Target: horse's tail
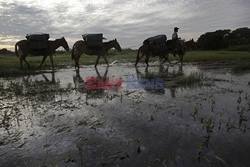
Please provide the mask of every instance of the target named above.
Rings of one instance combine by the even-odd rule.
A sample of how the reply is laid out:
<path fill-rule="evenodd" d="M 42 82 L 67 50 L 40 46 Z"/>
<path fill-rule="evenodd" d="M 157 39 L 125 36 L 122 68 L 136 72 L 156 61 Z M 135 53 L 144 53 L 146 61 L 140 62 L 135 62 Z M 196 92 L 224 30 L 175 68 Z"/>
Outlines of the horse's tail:
<path fill-rule="evenodd" d="M 137 55 L 135 66 L 137 66 L 137 64 L 139 61 L 139 57 L 141 50 L 141 46 L 138 50 Z"/>
<path fill-rule="evenodd" d="M 15 45 L 15 52 L 17 57 L 19 57 L 17 48 L 18 44 L 17 42 Z"/>
<path fill-rule="evenodd" d="M 73 45 L 71 53 L 71 57 L 73 61 L 74 59 L 74 51 L 75 45 Z"/>
<path fill-rule="evenodd" d="M 141 51 L 141 46 L 138 50 L 137 54 L 137 58 L 139 58 L 139 55 Z"/>

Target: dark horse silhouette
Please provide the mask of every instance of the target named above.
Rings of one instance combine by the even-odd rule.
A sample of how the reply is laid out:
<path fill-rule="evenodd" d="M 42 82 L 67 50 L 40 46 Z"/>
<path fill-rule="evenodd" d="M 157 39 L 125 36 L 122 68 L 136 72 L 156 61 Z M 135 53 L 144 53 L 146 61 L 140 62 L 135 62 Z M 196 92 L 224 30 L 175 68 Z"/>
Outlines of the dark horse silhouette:
<path fill-rule="evenodd" d="M 153 45 L 149 45 L 145 43 L 138 49 L 137 57 L 135 65 L 136 67 L 138 63 L 144 56 L 146 56 L 145 63 L 149 66 L 148 62 L 150 56 L 159 56 L 161 61 L 161 64 L 165 63 L 167 60 L 170 64 L 171 63 L 168 58 L 168 55 L 171 54 L 177 54 L 180 60 L 182 66 L 183 62 L 183 58 L 185 54 L 186 50 L 186 45 L 187 43 L 190 47 L 193 45 L 194 41 L 192 40 L 186 42 L 183 40 L 178 40 L 176 45 L 176 41 L 172 40 L 168 40 L 164 43 Z"/>
<path fill-rule="evenodd" d="M 46 54 L 42 55 L 43 57 L 42 61 L 39 67 L 41 68 L 42 65 L 47 57 L 48 56 L 49 56 L 51 61 L 52 69 L 54 69 L 53 61 L 53 57 L 52 57 L 55 52 L 55 50 L 61 46 L 67 51 L 69 51 L 69 47 L 67 42 L 63 36 L 62 38 L 54 40 L 55 41 L 48 41 L 48 52 Z M 22 41 L 18 41 L 15 46 L 15 52 L 17 56 L 18 58 L 19 56 L 20 64 L 21 68 L 23 68 L 23 60 L 27 65 L 29 67 L 30 67 L 29 63 L 26 61 L 26 57 L 30 54 L 31 54 L 31 50 L 30 49 L 28 40 L 20 40 Z"/>
<path fill-rule="evenodd" d="M 88 55 L 96 55 L 98 56 L 96 61 L 95 66 L 96 67 L 101 56 L 103 57 L 108 67 L 107 54 L 109 49 L 114 48 L 120 52 L 122 51 L 122 50 L 119 43 L 118 43 L 116 39 L 115 40 L 107 41 L 109 42 L 104 42 L 101 48 L 99 49 L 94 49 L 87 47 L 87 45 L 85 41 L 81 40 L 77 41 L 73 46 L 72 53 L 71 52 L 71 57 L 74 61 L 75 59 L 75 68 L 79 70 L 79 62 L 80 56 L 84 53 Z"/>
<path fill-rule="evenodd" d="M 146 56 L 145 63 L 146 63 L 148 67 L 149 66 L 148 61 L 149 61 L 149 57 L 152 56 L 159 56 L 161 60 L 162 59 L 164 58 L 166 62 L 168 59 L 168 48 L 166 44 L 166 43 L 159 44 L 155 45 L 155 46 L 144 43 L 138 50 L 137 54 L 137 58 L 136 61 L 135 66 L 137 66 L 137 63 L 145 56 Z"/>

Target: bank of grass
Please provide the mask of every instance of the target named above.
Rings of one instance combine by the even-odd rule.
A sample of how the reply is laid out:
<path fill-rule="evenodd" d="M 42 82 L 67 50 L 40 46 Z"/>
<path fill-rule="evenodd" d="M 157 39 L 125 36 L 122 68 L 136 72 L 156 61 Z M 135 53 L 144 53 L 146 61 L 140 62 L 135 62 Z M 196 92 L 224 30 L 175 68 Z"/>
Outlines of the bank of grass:
<path fill-rule="evenodd" d="M 192 51 L 185 54 L 184 58 L 184 62 L 210 62 L 208 63 L 215 62 L 232 62 L 236 64 L 250 62 L 250 52 L 224 51 Z M 41 56 L 27 56 L 27 60 L 30 64 L 31 68 L 29 70 L 24 62 L 24 69 L 20 69 L 20 64 L 18 59 L 13 53 L 5 55 L 0 54 L 0 76 L 11 76 L 15 75 L 34 74 L 42 71 L 38 68 L 41 62 L 42 58 Z M 120 52 L 113 50 L 109 51 L 108 59 L 109 63 L 113 62 L 113 61 L 117 60 L 122 63 L 130 62 L 135 63 L 137 52 L 137 50 L 126 49 Z M 70 67 L 74 67 L 74 63 L 71 59 L 70 52 L 65 52 L 61 53 L 56 53 L 54 57 L 54 65 L 56 69 Z M 80 65 L 94 65 L 96 60 L 97 56 L 82 55 L 80 59 Z M 44 70 L 51 69 L 50 59 L 47 58 L 42 68 Z M 154 61 L 159 60 L 158 57 L 151 57 L 149 61 Z M 105 63 L 102 57 L 98 63 L 101 64 Z M 170 60 L 176 59 L 170 54 Z M 144 63 L 145 58 L 139 62 Z M 248 65 L 244 65 L 244 68 L 250 68 L 246 66 Z M 235 68 L 239 68 L 238 66 Z"/>
<path fill-rule="evenodd" d="M 184 58 L 184 61 L 187 62 L 216 62 L 214 61 L 226 62 L 230 61 L 239 62 L 250 61 L 250 52 L 246 52 L 242 51 L 241 52 L 223 51 L 193 51 L 191 52 L 187 52 Z"/>
<path fill-rule="evenodd" d="M 246 51 L 250 52 L 250 44 L 247 44 L 243 45 L 239 45 L 231 46 L 227 49 L 230 51 Z"/>

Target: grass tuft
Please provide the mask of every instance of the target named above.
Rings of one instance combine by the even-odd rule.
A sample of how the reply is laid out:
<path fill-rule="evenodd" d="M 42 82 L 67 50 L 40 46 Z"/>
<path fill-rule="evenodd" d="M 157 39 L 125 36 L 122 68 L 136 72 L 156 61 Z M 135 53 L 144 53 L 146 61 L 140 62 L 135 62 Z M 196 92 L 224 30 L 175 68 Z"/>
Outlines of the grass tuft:
<path fill-rule="evenodd" d="M 188 86 L 190 87 L 197 84 L 201 83 L 205 78 L 203 73 L 195 72 L 193 73 L 192 73 L 188 76 L 183 76 L 176 80 L 175 83 L 182 86 Z"/>
<path fill-rule="evenodd" d="M 234 64 L 233 71 L 236 72 L 244 72 L 250 70 L 250 62 L 238 62 L 238 64 L 237 62 L 235 66 Z"/>

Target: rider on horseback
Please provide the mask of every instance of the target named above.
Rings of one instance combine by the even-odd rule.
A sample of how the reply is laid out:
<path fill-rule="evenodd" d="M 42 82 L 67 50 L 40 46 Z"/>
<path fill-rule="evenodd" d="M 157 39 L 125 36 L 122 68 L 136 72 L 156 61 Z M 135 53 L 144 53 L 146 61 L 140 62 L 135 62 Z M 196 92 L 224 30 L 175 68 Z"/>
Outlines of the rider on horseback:
<path fill-rule="evenodd" d="M 176 56 L 177 49 L 178 49 L 179 44 L 178 40 L 179 42 L 178 34 L 177 33 L 179 28 L 177 27 L 174 28 L 174 33 L 172 34 L 173 46 L 173 55 Z"/>

